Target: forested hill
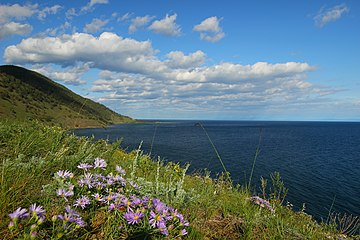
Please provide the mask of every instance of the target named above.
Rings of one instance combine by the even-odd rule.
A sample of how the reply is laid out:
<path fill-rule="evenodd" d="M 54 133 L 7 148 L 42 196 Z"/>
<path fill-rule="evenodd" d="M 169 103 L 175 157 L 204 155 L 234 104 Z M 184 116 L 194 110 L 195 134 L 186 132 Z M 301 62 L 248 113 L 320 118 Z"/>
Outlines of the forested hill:
<path fill-rule="evenodd" d="M 129 117 L 118 114 L 101 104 L 80 96 L 71 91 L 65 87 L 38 73 L 18 66 L 5 65 L 0 67 L 0 117 L 10 119 L 23 120 L 36 119 L 43 122 L 68 128 L 87 127 L 98 127 L 107 125 L 135 121 Z"/>

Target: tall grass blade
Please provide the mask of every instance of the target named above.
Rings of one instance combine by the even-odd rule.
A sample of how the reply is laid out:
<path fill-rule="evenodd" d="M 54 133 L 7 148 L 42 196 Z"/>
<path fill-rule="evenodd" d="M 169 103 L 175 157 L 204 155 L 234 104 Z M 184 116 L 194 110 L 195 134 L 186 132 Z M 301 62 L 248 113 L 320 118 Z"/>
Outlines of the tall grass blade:
<path fill-rule="evenodd" d="M 158 125 L 156 125 L 154 131 L 152 138 L 150 149 L 149 154 L 150 158 L 151 157 L 153 146 L 155 138 Z"/>
<path fill-rule="evenodd" d="M 260 128 L 260 132 L 258 144 L 255 154 L 253 163 L 249 179 L 248 185 L 248 189 L 250 190 L 253 174 L 256 162 L 257 159 L 260 153 L 260 146 L 262 138 L 262 128 Z"/>
<path fill-rule="evenodd" d="M 219 153 L 218 152 L 218 151 L 213 142 L 208 134 L 208 133 L 204 127 L 202 123 L 199 123 L 200 127 L 202 128 L 206 135 L 214 150 L 218 159 L 220 162 L 224 171 L 225 172 L 230 183 L 232 183 L 232 181 L 230 177 L 230 173 L 228 172 L 222 159 Z"/>

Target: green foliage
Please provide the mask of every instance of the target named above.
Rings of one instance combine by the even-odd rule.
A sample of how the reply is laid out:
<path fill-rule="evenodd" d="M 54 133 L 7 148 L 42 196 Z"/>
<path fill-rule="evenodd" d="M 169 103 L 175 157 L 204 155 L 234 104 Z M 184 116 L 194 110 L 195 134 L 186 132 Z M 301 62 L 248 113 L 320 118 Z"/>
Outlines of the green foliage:
<path fill-rule="evenodd" d="M 107 160 L 108 168 L 113 169 L 118 165 L 122 166 L 126 172 L 126 179 L 130 179 L 139 186 L 137 194 L 159 199 L 167 205 L 178 209 L 190 223 L 186 239 L 341 239 L 346 235 L 347 239 L 351 239 L 350 234 L 356 234 L 353 229 L 357 220 L 353 218 L 343 218 L 339 217 L 328 224 L 315 222 L 311 216 L 303 212 L 295 212 L 290 208 L 281 204 L 287 191 L 278 173 L 274 173 L 270 178 L 269 185 L 264 178 L 263 183 L 262 199 L 269 203 L 273 211 L 251 200 L 252 194 L 247 186 L 234 186 L 228 179 L 228 174 L 223 174 L 215 179 L 209 177 L 210 173 L 186 175 L 188 165 L 182 166 L 175 163 L 164 163 L 161 159 L 153 160 L 148 156 L 143 154 L 140 149 L 127 153 L 118 148 L 119 143 L 110 144 L 105 141 L 97 141 L 82 137 L 77 137 L 58 127 L 49 127 L 35 121 L 16 123 L 0 119 L 0 171 L 1 175 L 0 204 L 0 238 L 5 239 L 11 239 L 11 233 L 8 228 L 10 220 L 8 214 L 21 207 L 26 207 L 35 202 L 43 206 L 49 215 L 60 214 L 64 210 L 55 193 L 58 187 L 54 182 L 53 173 L 59 170 L 69 170 L 76 176 L 82 176 L 83 170 L 76 168 L 81 163 L 91 163 L 97 157 Z M 118 227 L 121 222 L 121 217 L 110 214 L 104 209 L 93 212 L 89 209 L 89 215 L 84 211 L 84 217 L 91 229 L 81 233 L 81 238 L 94 239 L 119 239 L 129 237 L 132 230 L 119 231 Z M 139 239 L 143 239 L 149 233 L 145 231 L 146 227 L 138 233 Z M 344 223 L 338 229 L 335 222 L 340 222 Z M 47 223 L 43 226 L 52 227 L 51 223 Z M 88 192 L 77 192 L 82 195 Z M 30 229 L 32 224 L 25 226 Z M 271 191 L 267 192 L 269 187 Z"/>
<path fill-rule="evenodd" d="M 23 119 L 21 120 L 35 119 L 51 125 L 58 125 L 69 128 L 93 126 L 103 126 L 115 123 L 132 122 L 131 118 L 117 114 L 104 106 L 89 99 L 79 96 L 63 86 L 52 81 L 44 76 L 32 71 L 20 67 L 12 66 L 0 66 L 0 116 L 10 119 Z"/>

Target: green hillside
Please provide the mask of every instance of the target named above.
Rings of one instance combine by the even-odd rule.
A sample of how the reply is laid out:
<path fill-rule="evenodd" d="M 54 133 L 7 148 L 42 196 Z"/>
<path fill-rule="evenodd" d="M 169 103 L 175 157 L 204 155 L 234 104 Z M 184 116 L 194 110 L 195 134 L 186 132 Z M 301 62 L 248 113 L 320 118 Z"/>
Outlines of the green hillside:
<path fill-rule="evenodd" d="M 133 121 L 131 118 L 116 113 L 103 105 L 86 98 L 81 97 L 63 86 L 36 72 L 20 67 L 7 65 L 5 66 L 0 66 L 0 117 L 2 118 L 22 120 L 35 119 L 48 124 L 57 125 L 68 128 L 87 127 L 98 127 L 107 125 Z"/>

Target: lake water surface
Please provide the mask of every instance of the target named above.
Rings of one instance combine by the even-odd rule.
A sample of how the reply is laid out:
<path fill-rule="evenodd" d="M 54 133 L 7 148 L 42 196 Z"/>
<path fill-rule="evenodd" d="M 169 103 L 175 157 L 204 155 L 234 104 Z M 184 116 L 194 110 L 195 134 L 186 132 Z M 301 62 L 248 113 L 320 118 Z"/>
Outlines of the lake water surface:
<path fill-rule="evenodd" d="M 281 174 L 286 186 L 289 190 L 287 200 L 293 204 L 295 210 L 299 210 L 304 202 L 306 206 L 306 211 L 318 219 L 326 219 L 331 205 L 335 198 L 333 210 L 339 212 L 345 212 L 360 216 L 360 123 L 320 122 L 272 122 L 250 121 L 201 121 L 201 122 L 217 149 L 234 182 L 243 184 L 248 180 L 256 150 L 259 145 L 260 153 L 256 162 L 253 179 L 254 189 L 260 193 L 259 182 L 261 176 L 270 178 L 270 173 L 277 171 Z M 143 140 L 142 149 L 155 158 L 159 156 L 167 161 L 179 162 L 183 164 L 187 162 L 191 163 L 190 172 L 206 168 L 215 174 L 223 170 L 211 144 L 203 129 L 194 121 L 164 121 L 160 124 L 128 124 L 114 125 L 107 128 L 91 129 L 78 129 L 73 132 L 81 136 L 93 136 L 97 139 L 107 139 L 111 142 L 119 139 L 123 140 L 121 146 L 129 151 L 137 148 Z"/>

